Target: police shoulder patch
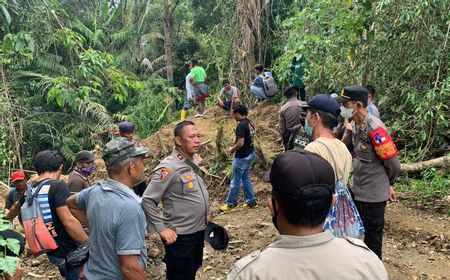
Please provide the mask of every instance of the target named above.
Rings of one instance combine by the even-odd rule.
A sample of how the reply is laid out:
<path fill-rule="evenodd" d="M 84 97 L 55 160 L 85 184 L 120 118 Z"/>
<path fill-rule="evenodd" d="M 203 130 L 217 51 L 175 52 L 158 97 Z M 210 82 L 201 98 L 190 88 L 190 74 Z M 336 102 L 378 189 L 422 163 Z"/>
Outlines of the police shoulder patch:
<path fill-rule="evenodd" d="M 172 173 L 168 168 L 164 167 L 162 167 L 160 173 L 160 180 L 163 180 L 167 178 L 169 174 L 170 175 Z"/>

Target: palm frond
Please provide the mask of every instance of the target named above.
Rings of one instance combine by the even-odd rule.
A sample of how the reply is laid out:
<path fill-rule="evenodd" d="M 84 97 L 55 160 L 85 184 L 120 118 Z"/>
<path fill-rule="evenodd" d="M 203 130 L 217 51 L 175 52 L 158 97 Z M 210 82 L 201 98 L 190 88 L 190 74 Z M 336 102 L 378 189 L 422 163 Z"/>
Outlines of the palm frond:
<path fill-rule="evenodd" d="M 38 69 L 41 71 L 45 70 L 44 72 L 56 73 L 61 75 L 65 75 L 68 73 L 68 69 L 64 66 L 60 64 L 63 58 L 59 56 L 54 54 L 48 53 L 43 53 L 39 55 L 35 58 L 34 64 L 34 68 Z"/>
<path fill-rule="evenodd" d="M 127 41 L 131 37 L 132 29 L 133 28 L 126 28 L 118 32 L 112 34 L 111 37 L 112 43 L 117 44 L 121 44 Z"/>
<path fill-rule="evenodd" d="M 109 125 L 113 123 L 113 119 L 106 109 L 105 107 L 98 103 L 90 101 L 80 101 L 77 110 L 80 115 L 85 119 L 89 119 L 95 122 L 104 127 L 108 127 Z"/>

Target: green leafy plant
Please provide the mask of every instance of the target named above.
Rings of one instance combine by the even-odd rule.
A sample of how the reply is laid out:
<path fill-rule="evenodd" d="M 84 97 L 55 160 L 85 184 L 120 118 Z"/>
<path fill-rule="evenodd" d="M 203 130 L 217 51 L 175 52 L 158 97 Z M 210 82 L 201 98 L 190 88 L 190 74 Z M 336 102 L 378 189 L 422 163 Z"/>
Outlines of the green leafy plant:
<path fill-rule="evenodd" d="M 19 259 L 18 257 L 20 248 L 20 244 L 19 240 L 13 238 L 9 238 L 5 239 L 0 235 L 0 244 L 4 249 L 0 254 L 0 270 L 4 271 L 10 275 L 14 275 L 15 271 L 16 271 L 19 263 Z M 9 221 L 2 219 L 4 215 L 4 211 L 0 211 L 0 232 L 7 230 L 11 228 Z M 6 256 L 6 249 L 8 249 L 12 252 L 18 256 Z"/>

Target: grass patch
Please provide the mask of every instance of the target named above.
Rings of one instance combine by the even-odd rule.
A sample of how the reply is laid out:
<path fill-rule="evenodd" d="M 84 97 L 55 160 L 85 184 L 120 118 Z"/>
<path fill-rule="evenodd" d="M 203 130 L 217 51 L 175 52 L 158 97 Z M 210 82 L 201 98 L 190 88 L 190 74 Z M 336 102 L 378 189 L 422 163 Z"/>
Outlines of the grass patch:
<path fill-rule="evenodd" d="M 448 200 L 450 195 L 450 173 L 445 170 L 439 170 L 435 168 L 429 168 L 421 172 L 420 175 L 414 178 L 406 177 L 401 177 L 396 185 L 396 189 L 406 194 L 407 198 L 413 200 L 419 207 L 443 213 L 445 213 L 450 216 L 450 201 Z"/>

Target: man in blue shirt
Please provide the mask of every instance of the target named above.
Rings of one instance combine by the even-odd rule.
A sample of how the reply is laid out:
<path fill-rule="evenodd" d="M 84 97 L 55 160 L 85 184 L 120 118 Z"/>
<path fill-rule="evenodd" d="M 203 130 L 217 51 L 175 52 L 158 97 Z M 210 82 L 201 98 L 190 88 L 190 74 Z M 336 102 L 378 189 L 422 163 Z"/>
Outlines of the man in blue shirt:
<path fill-rule="evenodd" d="M 87 279 L 115 279 L 119 280 L 126 279 L 146 280 L 145 268 L 147 261 L 147 251 L 145 243 L 146 225 L 145 215 L 140 205 L 140 199 L 132 189 L 135 184 L 141 180 L 143 173 L 143 157 L 149 150 L 143 147 L 136 147 L 133 142 L 121 137 L 107 143 L 103 151 L 103 159 L 106 163 L 109 178 L 94 185 L 70 197 L 67 202 L 73 215 L 83 223 L 89 226 L 91 244 L 90 251 L 90 256 L 84 267 L 84 274 Z"/>

